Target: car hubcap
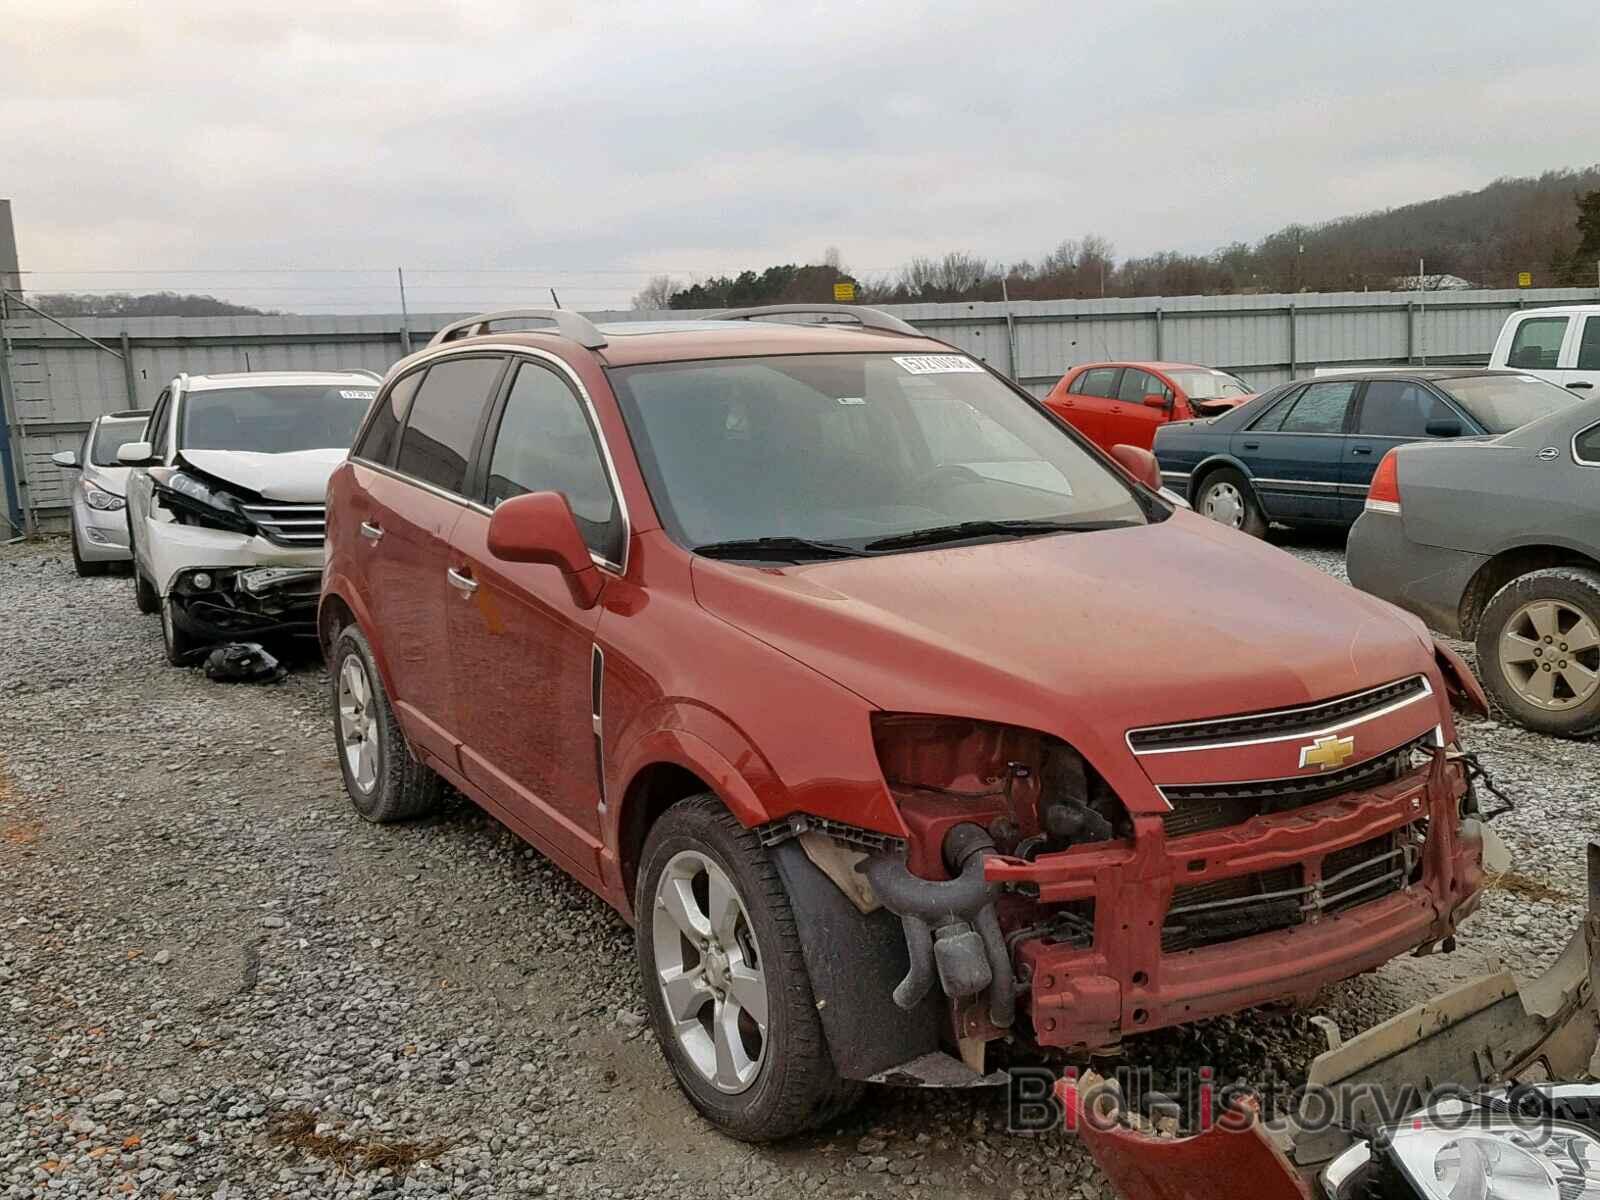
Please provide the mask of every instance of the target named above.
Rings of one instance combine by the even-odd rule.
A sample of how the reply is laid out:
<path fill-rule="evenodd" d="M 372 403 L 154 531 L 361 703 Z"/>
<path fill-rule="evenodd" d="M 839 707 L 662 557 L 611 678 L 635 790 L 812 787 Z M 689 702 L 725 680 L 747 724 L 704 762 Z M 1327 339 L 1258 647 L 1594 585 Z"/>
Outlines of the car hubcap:
<path fill-rule="evenodd" d="M 1236 486 L 1227 482 L 1220 482 L 1207 489 L 1202 508 L 1204 515 L 1213 520 L 1233 528 L 1240 528 L 1243 523 L 1245 508 L 1244 498 Z"/>
<path fill-rule="evenodd" d="M 1600 628 L 1592 616 L 1561 600 L 1537 600 L 1524 605 L 1515 612 L 1502 631 L 1499 640 L 1499 658 L 1504 675 L 1520 697 L 1536 707 L 1556 712 L 1581 706 L 1600 691 Z"/>
<path fill-rule="evenodd" d="M 745 908 L 729 876 L 717 863 L 698 851 L 685 850 L 671 859 L 657 881 L 652 926 L 655 964 L 671 1032 L 697 1072 L 720 1091 L 734 1095 L 748 1089 L 759 1075 L 767 1046 L 768 990 L 762 961 Z"/>
<path fill-rule="evenodd" d="M 370 792 L 376 780 L 377 730 L 373 706 L 372 690 L 364 665 L 357 656 L 351 655 L 344 660 L 340 670 L 337 701 L 340 738 L 349 775 L 363 793 Z"/>

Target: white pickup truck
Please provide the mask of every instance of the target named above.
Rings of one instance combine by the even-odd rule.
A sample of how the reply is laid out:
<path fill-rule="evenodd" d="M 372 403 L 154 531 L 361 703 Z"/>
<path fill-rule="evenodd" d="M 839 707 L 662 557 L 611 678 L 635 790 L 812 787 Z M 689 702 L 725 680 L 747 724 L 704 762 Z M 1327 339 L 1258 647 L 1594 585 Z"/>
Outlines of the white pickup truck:
<path fill-rule="evenodd" d="M 1592 395 L 1600 386 L 1600 304 L 1532 309 L 1515 313 L 1507 319 L 1499 334 L 1488 366 L 1522 371 L 1585 395 Z"/>

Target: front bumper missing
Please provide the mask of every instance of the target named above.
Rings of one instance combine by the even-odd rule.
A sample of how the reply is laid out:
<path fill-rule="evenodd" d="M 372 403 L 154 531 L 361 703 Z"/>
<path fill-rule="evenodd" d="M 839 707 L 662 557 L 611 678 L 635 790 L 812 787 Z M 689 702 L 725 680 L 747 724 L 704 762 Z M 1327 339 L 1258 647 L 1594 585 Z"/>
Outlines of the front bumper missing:
<path fill-rule="evenodd" d="M 1545 974 L 1520 985 L 1508 971 L 1475 979 L 1330 1049 L 1312 1063 L 1302 1109 L 1292 1118 L 1266 1125 L 1249 1099 L 1231 1115 L 1209 1114 L 1216 1122 L 1194 1137 L 1160 1138 L 1135 1128 L 1113 1108 L 1119 1097 L 1090 1080 L 1061 1079 L 1055 1090 L 1068 1129 L 1078 1134 L 1119 1195 L 1130 1200 L 1185 1200 L 1198 1194 L 1248 1194 L 1262 1200 L 1310 1200 L 1316 1170 L 1361 1142 L 1355 1131 L 1371 1131 L 1428 1106 L 1427 1090 L 1453 1086 L 1469 1093 L 1516 1084 L 1600 1080 L 1600 841 L 1588 844 L 1588 910 L 1557 962 Z M 1195 1191 L 1195 1180 L 1207 1181 L 1204 1193 Z"/>
<path fill-rule="evenodd" d="M 1134 841 L 1103 847 L 1090 845 L 1026 861 L 991 857 L 986 879 L 1036 892 L 1040 906 L 1093 902 L 1093 944 L 1037 938 L 1019 941 L 1014 951 L 1019 975 L 1031 983 L 1027 993 L 1036 1039 L 1043 1045 L 1096 1049 L 1113 1047 L 1125 1034 L 1159 1029 L 1278 1001 L 1308 1002 L 1322 987 L 1449 938 L 1477 901 L 1486 831 L 1477 820 L 1460 818 L 1468 783 L 1460 764 L 1441 751 L 1427 769 L 1400 780 L 1284 814 L 1259 817 L 1223 830 L 1167 839 L 1159 816 L 1136 816 Z M 1293 907 L 1291 926 L 1172 953 L 1162 942 L 1170 934 L 1174 892 L 1249 878 L 1283 879 L 1287 872 L 1296 882 L 1282 894 L 1251 897 L 1264 904 Z M 1361 889 L 1388 872 L 1381 866 L 1352 880 L 1339 855 L 1390 836 L 1401 850 L 1425 831 L 1413 859 L 1405 859 L 1404 876 L 1364 894 Z"/>
<path fill-rule="evenodd" d="M 282 636 L 314 635 L 322 572 L 317 568 L 269 566 L 186 570 L 175 580 L 171 594 L 175 623 L 194 636 L 215 641 Z M 198 587 L 197 577 L 208 586 Z"/>

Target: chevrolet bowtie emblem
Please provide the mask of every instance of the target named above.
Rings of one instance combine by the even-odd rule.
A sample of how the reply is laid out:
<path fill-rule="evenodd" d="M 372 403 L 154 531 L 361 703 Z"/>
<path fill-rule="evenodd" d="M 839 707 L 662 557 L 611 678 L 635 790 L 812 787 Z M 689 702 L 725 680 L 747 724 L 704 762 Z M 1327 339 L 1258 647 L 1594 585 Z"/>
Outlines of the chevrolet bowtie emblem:
<path fill-rule="evenodd" d="M 1303 769 L 1314 766 L 1325 771 L 1340 766 L 1354 754 L 1355 748 L 1353 736 L 1339 737 L 1332 734 L 1316 738 L 1311 744 L 1300 747 L 1299 767 Z"/>

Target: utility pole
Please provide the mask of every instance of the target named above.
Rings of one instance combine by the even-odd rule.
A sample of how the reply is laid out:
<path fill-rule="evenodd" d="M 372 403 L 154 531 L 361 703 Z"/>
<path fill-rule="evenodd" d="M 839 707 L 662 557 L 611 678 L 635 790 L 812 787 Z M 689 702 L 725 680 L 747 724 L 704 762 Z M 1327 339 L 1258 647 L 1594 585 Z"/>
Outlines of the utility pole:
<path fill-rule="evenodd" d="M 403 268 L 397 267 L 397 273 L 401 311 L 401 320 L 400 337 L 403 356 L 409 356 L 412 352 L 412 345 L 410 332 L 407 302 L 403 272 Z"/>
<path fill-rule="evenodd" d="M 0 198 L 0 507 L 4 507 L 0 515 L 9 532 L 23 533 L 27 520 L 21 501 L 19 483 L 20 452 L 13 458 L 12 449 L 21 445 L 22 432 L 10 366 L 10 347 L 4 325 L 9 315 L 8 296 L 21 293 L 21 280 L 11 213 L 11 201 Z"/>

